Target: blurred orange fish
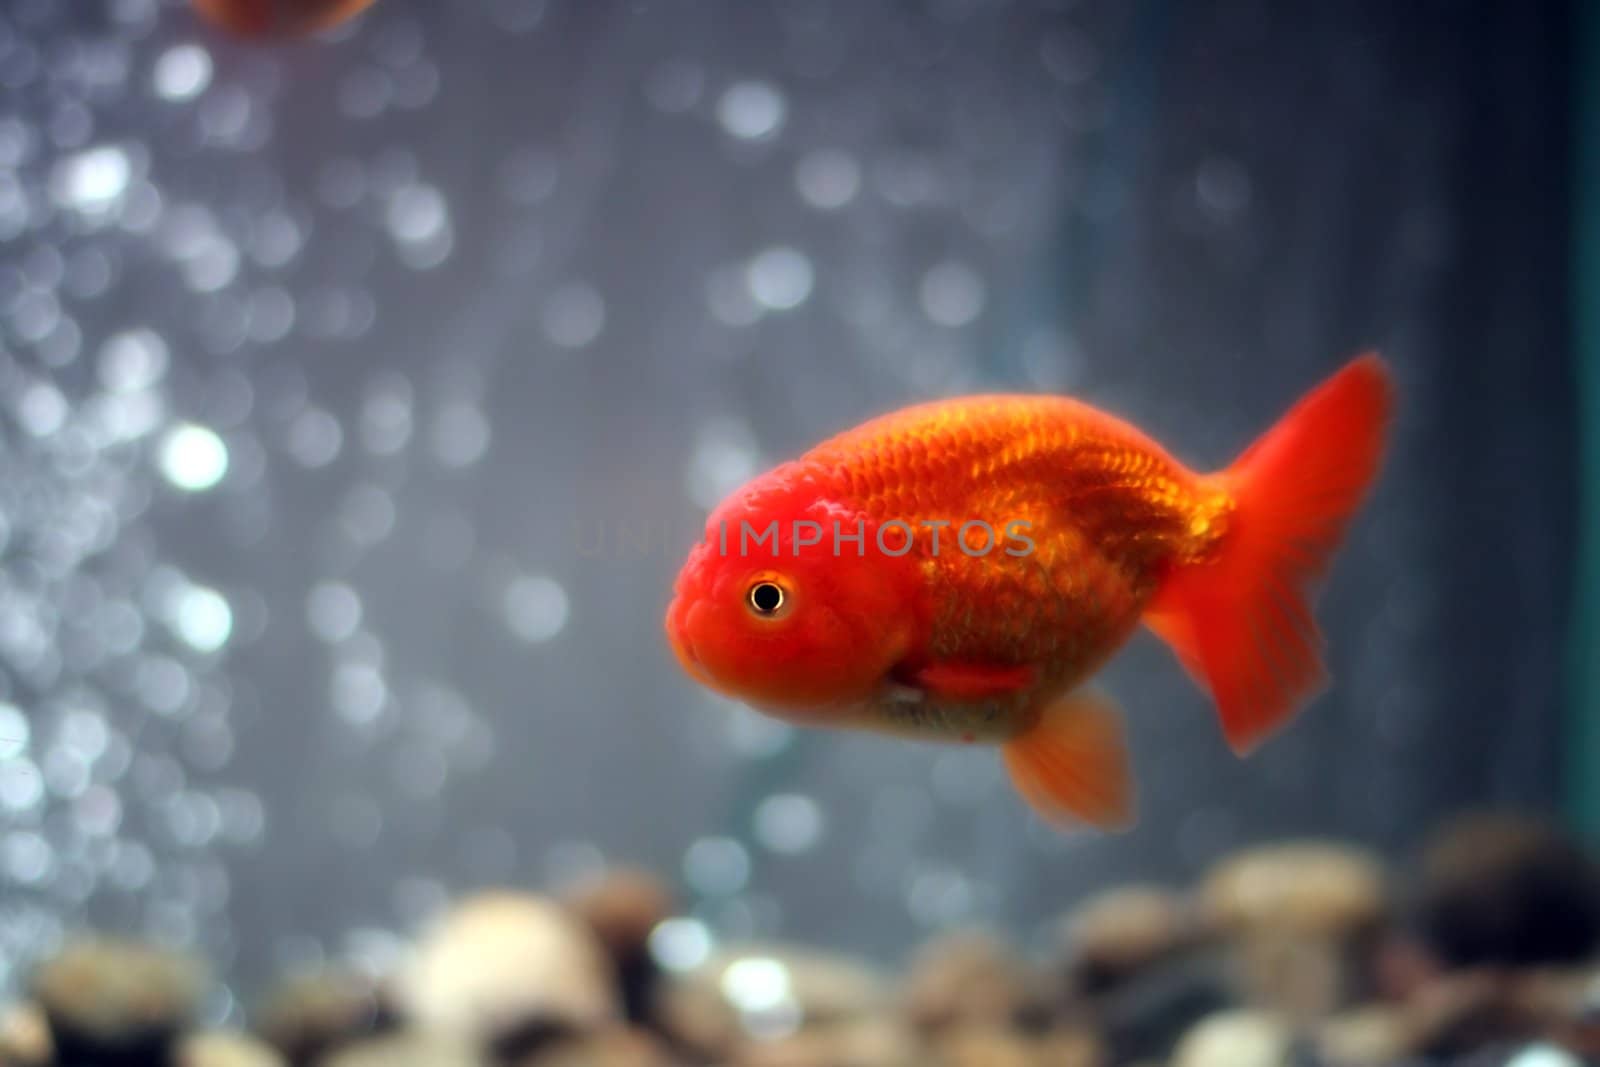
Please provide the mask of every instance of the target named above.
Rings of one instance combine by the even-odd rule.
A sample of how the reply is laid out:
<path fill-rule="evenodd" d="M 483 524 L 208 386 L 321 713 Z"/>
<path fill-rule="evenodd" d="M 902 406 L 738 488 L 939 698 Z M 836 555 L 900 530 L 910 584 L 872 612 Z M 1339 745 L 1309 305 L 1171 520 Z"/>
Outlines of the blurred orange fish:
<path fill-rule="evenodd" d="M 194 7 L 207 18 L 237 34 L 248 37 L 288 37 L 304 35 L 333 27 L 353 17 L 370 6 L 376 0 L 193 0 Z"/>
<path fill-rule="evenodd" d="M 872 420 L 751 481 L 718 506 L 680 573 L 665 621 L 670 642 L 688 674 L 717 690 L 794 723 L 875 730 L 922 738 L 999 744 L 1014 786 L 1045 817 L 1113 828 L 1131 824 L 1134 805 L 1120 720 L 1107 699 L 1080 686 L 1145 622 L 1215 700 L 1228 742 L 1243 755 L 1286 721 L 1326 680 L 1309 596 L 1379 468 L 1392 404 L 1392 379 L 1383 361 L 1371 354 L 1357 358 L 1313 391 L 1225 471 L 1194 473 L 1131 425 L 1070 398 L 984 395 L 920 405 Z"/>

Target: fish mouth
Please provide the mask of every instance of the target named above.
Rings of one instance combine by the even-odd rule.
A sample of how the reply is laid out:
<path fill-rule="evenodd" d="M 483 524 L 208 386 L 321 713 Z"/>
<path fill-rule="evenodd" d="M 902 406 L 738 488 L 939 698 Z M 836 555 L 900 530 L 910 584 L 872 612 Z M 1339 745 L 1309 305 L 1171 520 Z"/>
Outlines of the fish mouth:
<path fill-rule="evenodd" d="M 675 655 L 683 669 L 690 677 L 704 685 L 715 688 L 715 684 L 696 651 L 690 634 L 692 620 L 698 605 L 688 602 L 681 596 L 674 599 L 667 612 L 666 621 L 667 634 Z"/>

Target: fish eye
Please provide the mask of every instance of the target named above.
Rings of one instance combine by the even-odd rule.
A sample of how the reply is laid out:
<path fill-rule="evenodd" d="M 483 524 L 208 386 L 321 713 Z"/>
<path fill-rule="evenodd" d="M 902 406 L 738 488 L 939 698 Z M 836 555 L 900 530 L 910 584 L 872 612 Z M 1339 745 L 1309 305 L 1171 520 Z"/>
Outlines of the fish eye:
<path fill-rule="evenodd" d="M 747 602 L 752 611 L 759 616 L 770 617 L 778 613 L 786 603 L 786 596 L 783 589 L 773 581 L 763 580 L 753 584 L 747 594 Z"/>

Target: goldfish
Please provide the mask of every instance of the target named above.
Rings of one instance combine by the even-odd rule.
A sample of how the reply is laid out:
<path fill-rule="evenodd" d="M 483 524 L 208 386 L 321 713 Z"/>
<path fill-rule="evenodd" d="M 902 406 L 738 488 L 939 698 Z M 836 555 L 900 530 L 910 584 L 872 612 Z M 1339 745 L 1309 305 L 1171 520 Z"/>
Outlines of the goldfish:
<path fill-rule="evenodd" d="M 192 0 L 195 9 L 215 23 L 239 35 L 248 37 L 299 36 L 331 28 L 353 17 L 371 5 L 376 0 Z"/>
<path fill-rule="evenodd" d="M 793 724 L 880 732 L 907 738 L 997 745 L 1014 787 L 1034 810 L 1052 822 L 1115 829 L 1133 824 L 1135 807 L 1121 716 L 1110 698 L 1088 681 L 1143 624 L 1166 643 L 1215 704 L 1227 742 L 1242 757 L 1275 732 L 1327 682 L 1312 599 L 1380 466 L 1393 404 L 1392 374 L 1376 352 L 1355 358 L 1310 392 L 1227 468 L 1207 474 L 1189 469 L 1133 425 L 1072 398 L 1048 395 L 982 395 L 923 403 L 872 419 L 747 482 L 712 511 L 676 580 L 665 618 L 667 639 L 686 673 L 705 686 Z"/>

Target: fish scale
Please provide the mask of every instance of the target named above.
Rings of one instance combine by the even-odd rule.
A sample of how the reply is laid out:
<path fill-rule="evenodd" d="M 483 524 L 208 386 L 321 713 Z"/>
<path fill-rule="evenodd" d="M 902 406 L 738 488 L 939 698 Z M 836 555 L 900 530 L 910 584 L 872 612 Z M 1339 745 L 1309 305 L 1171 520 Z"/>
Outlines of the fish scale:
<path fill-rule="evenodd" d="M 819 487 L 875 523 L 903 520 L 917 531 L 914 548 L 933 599 L 934 624 L 929 647 L 934 657 L 1006 663 L 1051 662 L 1046 681 L 1066 685 L 1097 667 L 1103 649 L 1132 630 L 1156 586 L 1152 560 L 1173 556 L 1197 559 L 1219 535 L 1228 500 L 1131 427 L 1064 397 L 998 396 L 923 405 L 885 416 L 824 442 L 796 462 L 815 471 Z M 981 557 L 966 555 L 955 545 L 955 531 L 966 518 L 987 521 L 1002 540 L 1007 522 L 1024 521 L 1036 546 L 1029 556 L 1006 556 L 1002 545 Z M 934 531 L 919 524 L 948 519 L 934 557 Z"/>

